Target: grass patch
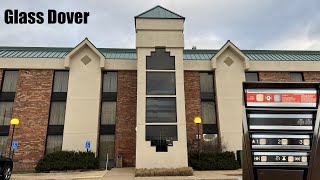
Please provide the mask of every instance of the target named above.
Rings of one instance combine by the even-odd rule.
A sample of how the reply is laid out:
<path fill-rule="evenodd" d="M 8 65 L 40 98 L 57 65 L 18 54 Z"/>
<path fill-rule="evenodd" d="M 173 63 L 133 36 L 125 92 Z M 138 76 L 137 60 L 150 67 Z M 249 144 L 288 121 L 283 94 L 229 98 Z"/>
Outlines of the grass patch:
<path fill-rule="evenodd" d="M 190 167 L 186 167 L 184 168 L 163 168 L 145 169 L 136 169 L 135 176 L 138 177 L 156 176 L 192 176 L 193 174 L 193 169 Z"/>
<path fill-rule="evenodd" d="M 13 168 L 13 173 L 16 174 L 23 174 L 36 173 L 36 171 L 34 170 L 14 170 Z"/>

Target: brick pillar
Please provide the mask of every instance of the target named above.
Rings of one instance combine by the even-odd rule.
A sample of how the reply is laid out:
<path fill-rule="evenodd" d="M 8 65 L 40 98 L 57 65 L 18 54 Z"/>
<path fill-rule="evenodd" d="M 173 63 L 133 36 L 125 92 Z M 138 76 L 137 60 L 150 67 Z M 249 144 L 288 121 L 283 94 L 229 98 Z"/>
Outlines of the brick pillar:
<path fill-rule="evenodd" d="M 45 149 L 48 122 L 50 103 L 53 80 L 53 70 L 19 70 L 19 77 L 17 85 L 16 95 L 13 107 L 13 117 L 20 119 L 20 124 L 15 129 L 14 140 L 18 142 L 19 146 L 14 153 L 14 169 L 19 170 L 33 169 L 39 159 L 43 157 Z M 12 127 L 10 128 L 9 142 L 11 138 Z M 7 146 L 7 151 L 9 151 L 10 146 Z"/>
<path fill-rule="evenodd" d="M 185 97 L 186 119 L 187 135 L 188 149 L 189 151 L 193 149 L 197 145 L 196 136 L 198 132 L 197 126 L 194 122 L 194 118 L 198 116 L 202 117 L 201 116 L 201 104 L 200 83 L 200 74 L 199 72 L 189 71 L 185 71 L 184 74 L 184 79 Z M 202 136 L 202 125 L 200 125 L 200 133 Z"/>
<path fill-rule="evenodd" d="M 117 103 L 117 107 L 115 137 L 115 153 L 116 157 L 120 154 L 123 158 L 123 167 L 135 167 L 136 145 L 136 130 L 135 132 L 136 124 L 136 115 L 137 93 L 137 71 L 118 71 L 118 82 Z"/>
<path fill-rule="evenodd" d="M 2 81 L 3 77 L 3 72 L 4 72 L 1 68 L 0 70 L 0 88 L 1 88 Z M 2 89 L 0 89 L 0 90 L 1 90 Z"/>
<path fill-rule="evenodd" d="M 264 81 L 281 82 L 289 82 L 290 80 L 290 76 L 289 72 L 259 72 L 259 79 L 260 81 Z"/>
<path fill-rule="evenodd" d="M 306 82 L 319 82 L 320 80 L 320 72 L 305 72 L 303 73 L 304 79 Z"/>

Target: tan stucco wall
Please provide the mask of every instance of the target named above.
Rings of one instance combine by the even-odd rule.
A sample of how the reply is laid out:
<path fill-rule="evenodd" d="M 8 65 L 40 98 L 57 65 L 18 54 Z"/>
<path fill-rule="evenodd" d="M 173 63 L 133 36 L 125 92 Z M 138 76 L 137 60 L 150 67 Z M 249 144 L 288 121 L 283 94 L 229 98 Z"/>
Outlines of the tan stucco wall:
<path fill-rule="evenodd" d="M 177 118 L 177 123 L 172 123 L 173 125 L 177 125 L 178 131 L 178 141 L 175 141 L 173 146 L 168 146 L 168 152 L 156 152 L 156 147 L 152 147 L 150 141 L 145 141 L 145 128 L 147 124 L 145 119 L 146 105 L 146 56 L 149 56 L 154 49 L 155 48 L 138 48 L 138 68 L 137 75 L 138 79 L 137 90 L 137 133 L 136 156 L 136 168 L 169 168 L 186 167 L 188 166 L 187 157 L 187 149 L 186 126 L 185 113 L 184 86 L 184 82 L 183 59 L 182 61 L 183 53 L 182 48 L 168 48 L 165 50 L 169 51 L 171 56 L 175 56 L 176 71 L 176 88 Z M 156 123 L 147 123 L 151 125 L 156 125 Z"/>
<path fill-rule="evenodd" d="M 65 69 L 64 64 L 65 59 L 63 58 L 0 58 L 0 68 L 13 69 L 61 69 L 61 70 Z"/>
<path fill-rule="evenodd" d="M 182 19 L 149 19 L 137 18 L 136 21 L 136 30 L 164 30 L 179 31 L 183 31 L 184 27 L 184 20 Z"/>
<path fill-rule="evenodd" d="M 154 47 L 158 46 L 167 47 L 184 47 L 184 36 L 182 31 L 171 31 L 167 30 L 169 31 L 138 31 L 136 34 L 136 46 L 137 48 L 142 47 Z"/>
<path fill-rule="evenodd" d="M 173 20 L 137 19 L 136 39 L 137 53 L 137 132 L 136 155 L 136 168 L 169 168 L 188 167 L 187 148 L 186 125 L 184 90 L 184 74 L 183 51 L 184 45 L 183 24 L 183 20 Z M 177 123 L 170 123 L 173 125 L 177 125 L 178 141 L 174 141 L 172 146 L 168 146 L 168 152 L 156 152 L 156 147 L 151 147 L 151 142 L 145 140 L 146 136 L 145 131 L 146 125 L 159 125 L 159 123 L 146 123 L 146 56 L 150 56 L 152 51 L 158 46 L 166 47 L 166 51 L 169 52 L 171 56 L 175 56 L 176 90 L 176 96 L 177 110 Z"/>
<path fill-rule="evenodd" d="M 211 60 L 184 60 L 183 65 L 184 63 L 184 70 L 189 71 L 211 71 L 212 69 L 212 64 Z"/>
<path fill-rule="evenodd" d="M 237 55 L 232 51 L 230 49 L 226 49 L 217 59 L 217 68 L 215 71 L 215 78 L 217 101 L 217 108 L 218 112 L 219 122 L 220 137 L 222 138 L 222 142 L 227 146 L 227 150 L 231 151 L 242 150 L 242 83 L 245 79 L 244 66 L 244 60 Z M 234 60 L 233 64 L 229 67 L 224 61 L 228 58 Z"/>
<path fill-rule="evenodd" d="M 86 44 L 82 49 L 71 57 L 70 62 L 69 81 L 66 112 L 64 129 L 63 144 L 62 150 L 76 150 L 85 151 L 85 141 L 91 141 L 91 151 L 96 152 L 97 148 L 98 131 L 99 123 L 100 96 L 101 88 L 101 75 L 100 62 L 99 58 Z M 86 66 L 81 60 L 84 56 L 88 56 L 91 60 Z"/>

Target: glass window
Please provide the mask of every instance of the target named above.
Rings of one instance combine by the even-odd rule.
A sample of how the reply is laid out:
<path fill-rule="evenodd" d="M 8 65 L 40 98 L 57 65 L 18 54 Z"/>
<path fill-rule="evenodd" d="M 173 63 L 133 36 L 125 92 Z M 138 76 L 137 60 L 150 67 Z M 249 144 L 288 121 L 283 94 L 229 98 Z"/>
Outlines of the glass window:
<path fill-rule="evenodd" d="M 213 74 L 211 73 L 200 73 L 200 80 L 201 92 L 214 92 L 213 83 L 214 83 L 213 80 Z"/>
<path fill-rule="evenodd" d="M 175 122 L 177 121 L 176 116 L 176 99 L 174 98 L 147 98 L 146 107 L 146 115 L 147 123 L 160 123 L 171 122 Z"/>
<path fill-rule="evenodd" d="M 0 136 L 0 155 L 3 155 L 4 157 L 5 153 L 7 144 L 8 136 Z"/>
<path fill-rule="evenodd" d="M 290 77 L 292 82 L 303 82 L 303 73 L 299 72 L 293 72 L 295 73 L 290 73 Z"/>
<path fill-rule="evenodd" d="M 203 122 L 201 123 L 206 124 L 216 124 L 216 120 L 215 103 L 213 102 L 201 102 L 202 110 L 202 118 Z"/>
<path fill-rule="evenodd" d="M 67 92 L 68 88 L 68 86 L 69 72 L 67 71 L 56 71 L 54 75 L 54 81 L 53 88 L 53 92 Z"/>
<path fill-rule="evenodd" d="M 61 151 L 62 150 L 62 146 L 63 136 L 61 135 L 48 135 L 47 137 L 46 154 L 52 153 L 57 151 Z"/>
<path fill-rule="evenodd" d="M 117 72 L 106 72 L 108 73 L 104 73 L 103 78 L 103 92 L 117 92 Z"/>
<path fill-rule="evenodd" d="M 116 102 L 102 102 L 101 119 L 101 125 L 107 125 L 109 124 L 113 125 L 115 124 L 116 114 Z"/>
<path fill-rule="evenodd" d="M 66 102 L 51 102 L 50 117 L 49 121 L 49 125 L 64 125 L 65 117 L 66 106 Z"/>
<path fill-rule="evenodd" d="M 16 88 L 17 84 L 19 71 L 4 71 L 4 75 L 2 88 L 2 92 L 16 92 Z"/>
<path fill-rule="evenodd" d="M 147 125 L 146 128 L 146 141 L 159 140 L 168 140 L 177 141 L 178 139 L 177 130 L 177 126 L 175 125 Z"/>
<path fill-rule="evenodd" d="M 175 73 L 159 72 L 147 72 L 147 95 L 174 95 L 176 94 L 175 81 Z"/>
<path fill-rule="evenodd" d="M 112 164 L 114 162 L 115 150 L 115 136 L 113 135 L 100 135 L 99 151 L 99 155 L 100 167 L 105 167 L 106 163 L 107 155 L 108 153 L 109 164 Z"/>
<path fill-rule="evenodd" d="M 259 77 L 257 72 L 246 72 L 245 75 L 245 80 L 248 81 L 259 81 Z"/>
<path fill-rule="evenodd" d="M 165 48 L 157 48 L 154 50 L 156 51 L 151 53 L 151 56 L 147 56 L 146 60 L 147 64 L 147 69 L 162 70 L 174 70 L 175 68 L 175 58 L 172 56 L 170 56 L 170 53 L 165 51 Z"/>
<path fill-rule="evenodd" d="M 12 116 L 13 102 L 0 102 L 0 125 L 10 125 L 10 120 L 11 122 Z"/>

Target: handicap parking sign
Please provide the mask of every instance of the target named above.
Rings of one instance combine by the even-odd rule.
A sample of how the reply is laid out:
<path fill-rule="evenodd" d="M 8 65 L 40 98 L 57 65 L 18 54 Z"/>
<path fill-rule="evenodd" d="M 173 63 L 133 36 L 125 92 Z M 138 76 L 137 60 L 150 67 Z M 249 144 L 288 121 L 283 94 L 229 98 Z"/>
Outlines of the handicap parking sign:
<path fill-rule="evenodd" d="M 87 150 L 90 149 L 90 141 L 86 141 L 86 148 Z"/>
<path fill-rule="evenodd" d="M 18 141 L 12 141 L 12 147 L 13 151 L 15 149 L 17 149 L 18 145 Z"/>

